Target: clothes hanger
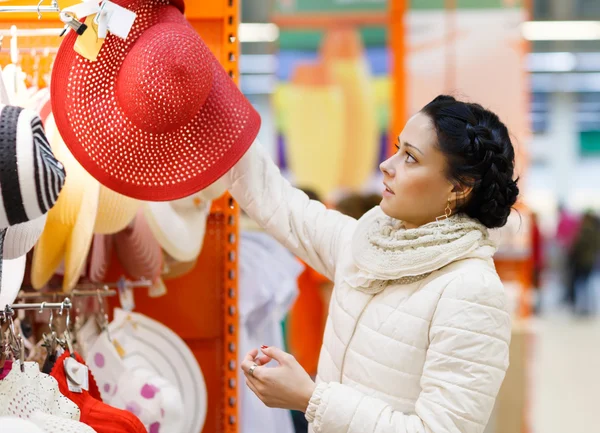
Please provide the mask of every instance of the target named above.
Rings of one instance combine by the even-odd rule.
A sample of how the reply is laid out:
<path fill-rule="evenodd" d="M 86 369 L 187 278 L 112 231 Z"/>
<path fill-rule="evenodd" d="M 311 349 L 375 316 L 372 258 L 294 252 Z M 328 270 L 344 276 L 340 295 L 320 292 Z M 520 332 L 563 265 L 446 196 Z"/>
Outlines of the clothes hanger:
<path fill-rule="evenodd" d="M 19 360 L 20 369 L 23 374 L 25 368 L 24 361 L 25 360 L 24 345 L 22 340 L 22 336 L 16 332 L 15 325 L 13 319 L 14 313 L 8 315 L 9 333 L 11 342 L 10 346 L 13 357 L 13 359 Z"/>
<path fill-rule="evenodd" d="M 67 307 L 68 309 L 66 317 L 66 324 L 62 339 L 57 338 L 57 342 L 63 349 L 68 351 L 71 358 L 75 359 L 75 356 L 72 344 L 72 340 L 70 334 L 70 309 L 71 308 Z M 60 308 L 59 315 L 61 316 L 63 315 L 63 311 L 65 307 L 64 301 Z"/>
<path fill-rule="evenodd" d="M 7 349 L 6 342 L 5 332 L 3 328 L 4 324 L 0 321 L 0 374 L 2 374 L 7 357 L 6 354 Z"/>

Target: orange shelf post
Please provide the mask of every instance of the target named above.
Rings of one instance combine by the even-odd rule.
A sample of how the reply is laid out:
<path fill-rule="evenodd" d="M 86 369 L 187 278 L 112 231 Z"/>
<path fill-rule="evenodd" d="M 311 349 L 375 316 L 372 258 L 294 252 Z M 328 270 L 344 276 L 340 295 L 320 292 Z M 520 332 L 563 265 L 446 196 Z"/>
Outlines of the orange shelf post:
<path fill-rule="evenodd" d="M 408 8 L 408 0 L 390 0 L 390 26 L 389 30 L 390 36 L 390 48 L 392 55 L 392 77 L 393 87 L 392 116 L 389 147 L 388 153 L 391 155 L 396 152 L 395 145 L 396 139 L 404 127 L 408 117 L 407 110 L 408 103 L 407 86 L 407 76 L 405 59 L 407 50 L 406 43 L 405 14 Z"/>

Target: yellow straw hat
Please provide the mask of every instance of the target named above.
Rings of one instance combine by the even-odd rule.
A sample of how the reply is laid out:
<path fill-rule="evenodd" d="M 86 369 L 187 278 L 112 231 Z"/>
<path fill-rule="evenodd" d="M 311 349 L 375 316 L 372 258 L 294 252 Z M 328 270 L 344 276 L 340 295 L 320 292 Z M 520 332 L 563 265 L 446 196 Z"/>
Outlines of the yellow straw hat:
<path fill-rule="evenodd" d="M 49 211 L 45 229 L 34 250 L 31 275 L 31 282 L 34 288 L 41 289 L 48 282 L 64 258 L 64 270 L 63 291 L 70 291 L 77 282 L 84 268 L 92 240 L 99 200 L 100 184 L 86 171 L 82 168 L 69 151 L 57 130 L 53 117 L 49 116 L 46 123 L 46 129 L 52 149 L 56 157 L 64 166 L 68 174 L 64 187 L 54 207 Z"/>
<path fill-rule="evenodd" d="M 126 228 L 134 219 L 138 210 L 141 206 L 142 202 L 136 199 L 131 198 L 118 193 L 102 185 L 101 184 L 100 189 L 98 209 L 94 229 L 94 233 L 101 234 L 111 234 L 119 232 Z"/>

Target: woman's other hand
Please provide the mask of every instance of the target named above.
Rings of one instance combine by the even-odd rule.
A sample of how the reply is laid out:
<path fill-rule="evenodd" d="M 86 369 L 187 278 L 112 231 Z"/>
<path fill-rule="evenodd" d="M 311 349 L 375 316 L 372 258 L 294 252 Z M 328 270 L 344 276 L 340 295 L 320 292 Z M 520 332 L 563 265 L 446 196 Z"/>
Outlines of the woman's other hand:
<path fill-rule="evenodd" d="M 280 408 L 305 412 L 316 386 L 313 380 L 292 355 L 284 352 L 278 348 L 262 346 L 261 350 L 264 356 L 258 356 L 258 350 L 253 350 L 248 353 L 242 363 L 241 367 L 246 377 L 246 384 L 266 406 L 273 408 Z M 274 367 L 265 367 L 272 359 L 279 364 Z M 250 370 L 256 364 L 251 375 Z"/>

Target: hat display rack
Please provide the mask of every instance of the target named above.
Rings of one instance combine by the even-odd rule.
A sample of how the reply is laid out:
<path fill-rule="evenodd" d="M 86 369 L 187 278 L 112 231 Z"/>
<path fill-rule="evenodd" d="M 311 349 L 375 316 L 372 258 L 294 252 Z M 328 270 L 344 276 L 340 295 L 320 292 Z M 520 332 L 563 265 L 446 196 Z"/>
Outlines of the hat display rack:
<path fill-rule="evenodd" d="M 229 193 L 213 202 L 207 224 L 203 250 L 195 267 L 188 274 L 166 281 L 167 294 L 153 299 L 144 289 L 135 291 L 135 312 L 143 314 L 165 325 L 181 338 L 190 349 L 202 370 L 208 395 L 205 421 L 201 430 L 197 432 L 238 433 L 238 385 L 237 381 L 238 311 L 237 291 L 238 287 L 238 228 L 239 208 Z M 8 45 L 10 40 L 18 55 L 18 64 L 27 76 L 27 85 L 42 88 L 49 86 L 49 75 L 55 61 L 56 52 L 62 39 L 59 35 L 64 26 L 59 17 L 59 9 L 78 4 L 81 0 L 33 0 L 29 3 L 19 0 L 10 0 L 0 6 L 0 38 L 4 39 L 0 57 L 0 65 L 4 66 L 13 62 Z M 185 0 L 185 16 L 234 81 L 238 83 L 239 42 L 237 35 L 241 0 Z M 55 308 L 59 310 L 79 297 L 107 297 L 108 313 L 120 305 L 115 284 L 94 284 L 79 284 L 68 294 L 21 291 L 11 308 L 15 313 L 19 309 Z M 106 281 L 116 281 L 125 274 L 114 253 L 106 277 Z M 134 287 L 144 286 L 141 282 L 131 281 Z M 9 319 L 4 310 L 1 318 Z"/>

